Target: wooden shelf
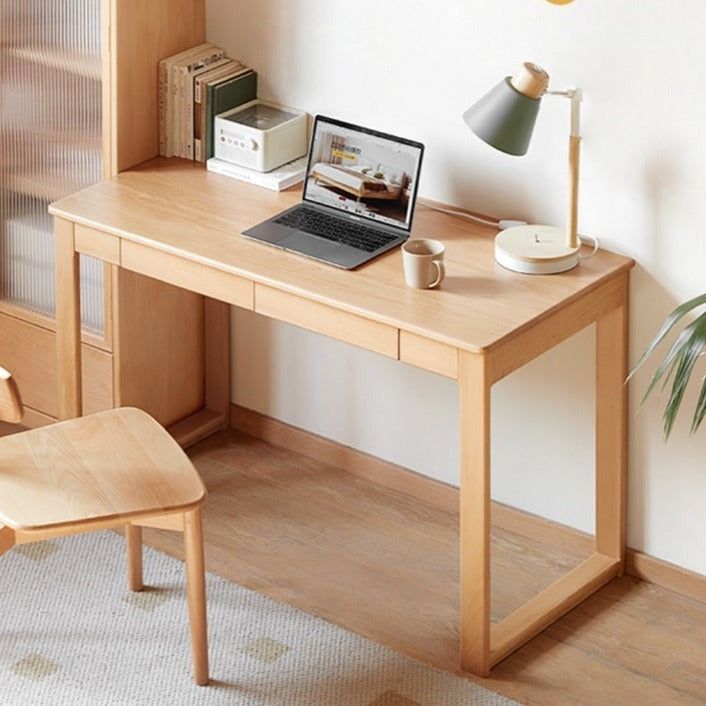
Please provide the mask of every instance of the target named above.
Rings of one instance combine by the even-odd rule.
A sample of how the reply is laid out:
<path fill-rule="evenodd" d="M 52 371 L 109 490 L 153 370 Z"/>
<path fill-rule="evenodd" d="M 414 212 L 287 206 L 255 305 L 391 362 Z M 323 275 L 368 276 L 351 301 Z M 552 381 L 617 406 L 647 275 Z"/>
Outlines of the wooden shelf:
<path fill-rule="evenodd" d="M 75 52 L 48 47 L 15 47 L 4 50 L 9 57 L 30 62 L 49 68 L 66 72 L 89 79 L 99 81 L 101 80 L 101 59 L 85 52 Z"/>

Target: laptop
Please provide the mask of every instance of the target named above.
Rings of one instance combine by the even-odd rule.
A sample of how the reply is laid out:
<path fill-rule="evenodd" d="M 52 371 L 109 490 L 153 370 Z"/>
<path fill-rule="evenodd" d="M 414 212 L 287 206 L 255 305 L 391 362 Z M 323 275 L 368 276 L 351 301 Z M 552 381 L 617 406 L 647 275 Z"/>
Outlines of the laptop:
<path fill-rule="evenodd" d="M 242 236 L 346 269 L 352 269 L 403 243 L 410 235 L 424 148 L 420 143 L 323 116 L 317 116 L 314 125 L 301 203 L 245 231 Z"/>

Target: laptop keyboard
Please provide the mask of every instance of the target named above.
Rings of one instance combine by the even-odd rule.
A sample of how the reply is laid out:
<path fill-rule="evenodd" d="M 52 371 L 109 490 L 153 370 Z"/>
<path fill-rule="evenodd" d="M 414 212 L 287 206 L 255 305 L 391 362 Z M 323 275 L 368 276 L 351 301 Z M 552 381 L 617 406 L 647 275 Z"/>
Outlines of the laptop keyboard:
<path fill-rule="evenodd" d="M 395 240 L 398 236 L 387 234 L 364 225 L 349 222 L 326 214 L 313 209 L 299 208 L 282 215 L 273 222 L 335 242 L 350 246 L 366 252 L 373 252 Z"/>

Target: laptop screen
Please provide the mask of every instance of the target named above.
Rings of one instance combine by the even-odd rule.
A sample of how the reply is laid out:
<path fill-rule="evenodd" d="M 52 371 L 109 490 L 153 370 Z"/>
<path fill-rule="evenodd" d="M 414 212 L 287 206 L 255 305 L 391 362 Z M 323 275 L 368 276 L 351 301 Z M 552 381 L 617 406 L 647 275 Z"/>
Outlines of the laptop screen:
<path fill-rule="evenodd" d="M 304 188 L 304 200 L 327 206 L 390 226 L 410 231 L 423 153 L 423 144 L 320 116 L 316 117 L 310 150 L 307 176 Z"/>

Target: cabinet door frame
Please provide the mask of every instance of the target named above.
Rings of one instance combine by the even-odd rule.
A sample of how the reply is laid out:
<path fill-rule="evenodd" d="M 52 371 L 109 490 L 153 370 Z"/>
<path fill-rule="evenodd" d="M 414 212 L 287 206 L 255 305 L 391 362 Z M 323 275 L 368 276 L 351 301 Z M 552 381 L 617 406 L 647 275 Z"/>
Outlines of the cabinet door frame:
<path fill-rule="evenodd" d="M 111 51 L 112 41 L 110 36 L 111 18 L 116 0 L 100 0 L 101 69 L 101 176 L 105 179 L 113 175 L 113 148 L 111 138 L 113 107 L 111 103 L 111 86 L 112 58 Z M 81 339 L 83 343 L 107 352 L 113 351 L 112 297 L 111 267 L 103 262 L 103 302 L 104 324 L 102 334 L 89 329 L 82 329 Z M 46 331 L 56 332 L 56 322 L 54 317 L 25 307 L 7 300 L 0 298 L 0 313 L 25 322 Z"/>
<path fill-rule="evenodd" d="M 112 79 L 114 68 L 114 59 L 112 49 L 114 45 L 113 31 L 114 0 L 101 0 L 101 53 L 102 75 L 102 177 L 107 180 L 118 172 L 115 168 L 113 134 L 112 126 L 115 107 L 113 100 Z"/>

